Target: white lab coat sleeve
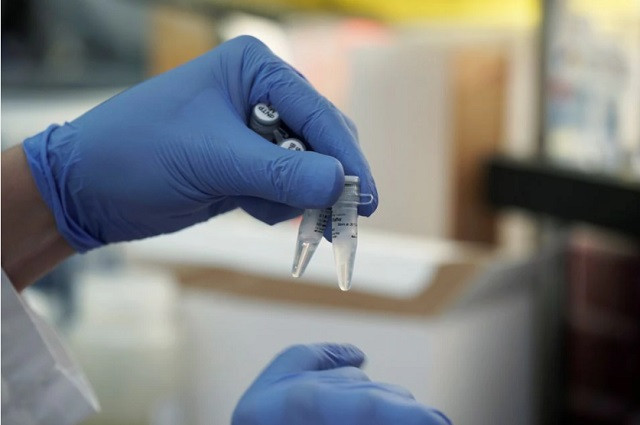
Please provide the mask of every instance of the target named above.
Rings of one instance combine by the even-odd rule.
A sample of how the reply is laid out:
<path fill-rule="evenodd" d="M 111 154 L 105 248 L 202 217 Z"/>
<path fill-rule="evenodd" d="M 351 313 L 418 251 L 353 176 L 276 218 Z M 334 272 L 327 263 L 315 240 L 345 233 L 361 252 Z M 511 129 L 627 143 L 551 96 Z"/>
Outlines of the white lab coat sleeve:
<path fill-rule="evenodd" d="M 2 425 L 69 425 L 76 424 L 99 409 L 98 402 L 92 389 L 79 367 L 70 357 L 56 333 L 35 313 L 29 307 L 15 290 L 4 271 L 2 271 L 1 310 L 1 375 Z"/>

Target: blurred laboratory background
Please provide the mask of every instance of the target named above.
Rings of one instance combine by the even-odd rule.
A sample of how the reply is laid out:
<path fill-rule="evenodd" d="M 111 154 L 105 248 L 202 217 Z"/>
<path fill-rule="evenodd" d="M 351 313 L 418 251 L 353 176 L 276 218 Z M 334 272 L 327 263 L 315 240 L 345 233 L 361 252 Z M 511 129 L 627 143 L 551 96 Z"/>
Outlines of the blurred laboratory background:
<path fill-rule="evenodd" d="M 374 217 L 361 219 L 352 291 L 339 291 L 329 243 L 323 242 L 302 280 L 289 277 L 298 224 L 296 220 L 270 227 L 236 211 L 175 234 L 114 246 L 73 257 L 25 293 L 31 304 L 60 330 L 94 386 L 104 410 L 86 424 L 136 425 L 227 424 L 240 396 L 275 353 L 294 343 L 331 341 L 355 343 L 368 354 L 366 371 L 372 379 L 405 386 L 421 401 L 445 411 L 456 425 L 640 424 L 640 0 L 270 0 L 110 0 L 2 0 L 2 149 L 15 145 L 53 123 L 68 121 L 127 87 L 176 66 L 238 35 L 253 34 L 305 75 L 315 87 L 354 120 L 378 185 L 381 205 Z"/>

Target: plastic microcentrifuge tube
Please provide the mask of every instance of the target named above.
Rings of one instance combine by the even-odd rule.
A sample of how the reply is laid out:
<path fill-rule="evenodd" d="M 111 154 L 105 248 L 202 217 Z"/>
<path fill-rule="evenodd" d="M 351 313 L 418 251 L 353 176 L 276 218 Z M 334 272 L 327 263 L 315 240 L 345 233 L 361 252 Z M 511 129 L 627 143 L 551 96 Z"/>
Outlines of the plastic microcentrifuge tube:
<path fill-rule="evenodd" d="M 263 103 L 258 103 L 253 107 L 251 116 L 249 122 L 249 127 L 254 131 L 269 141 L 273 142 L 280 123 L 280 118 L 278 112 L 270 106 Z"/>
<path fill-rule="evenodd" d="M 330 214 L 330 209 L 306 209 L 300 225 L 292 272 L 293 277 L 300 277 L 304 272 L 309 262 L 321 240 Z M 266 139 L 285 149 L 299 151 L 306 151 L 305 145 L 298 139 L 289 137 L 284 130 L 279 127 L 280 121 L 278 112 L 273 108 L 263 103 L 259 103 L 253 108 L 249 123 L 251 129 Z"/>
<path fill-rule="evenodd" d="M 322 238 L 331 213 L 331 208 L 325 209 L 305 209 L 299 228 L 292 270 L 292 276 L 297 278 L 302 276 Z M 300 140 L 293 138 L 279 139 L 279 133 L 276 133 L 276 142 L 279 146 L 289 150 L 302 151 L 306 151 L 306 147 Z"/>
<path fill-rule="evenodd" d="M 292 270 L 292 277 L 299 277 L 303 274 L 322 239 L 330 217 L 332 216 L 332 233 L 334 257 L 337 270 L 340 289 L 346 291 L 350 289 L 357 244 L 357 223 L 358 217 L 357 208 L 360 203 L 359 180 L 358 176 L 345 176 L 345 184 L 342 194 L 334 206 L 330 208 L 305 210 L 299 228 Z M 290 137 L 280 125 L 280 118 L 278 112 L 270 106 L 263 103 L 254 106 L 249 122 L 249 127 L 266 139 L 285 149 L 299 151 L 307 151 L 306 147 L 303 142 L 295 138 Z M 370 197 L 373 201 L 373 195 L 364 195 Z"/>
<path fill-rule="evenodd" d="M 332 241 L 334 257 L 338 278 L 339 286 L 341 290 L 346 291 L 350 289 L 357 246 L 358 231 L 357 226 L 358 215 L 357 208 L 360 203 L 359 180 L 358 176 L 345 176 L 345 185 L 343 191 L 335 205 L 332 208 Z"/>
<path fill-rule="evenodd" d="M 325 209 L 308 209 L 304 211 L 302 219 L 299 228 L 292 270 L 292 276 L 297 278 L 303 274 L 309 262 L 322 239 L 326 226 L 331 215 L 331 208 Z"/>

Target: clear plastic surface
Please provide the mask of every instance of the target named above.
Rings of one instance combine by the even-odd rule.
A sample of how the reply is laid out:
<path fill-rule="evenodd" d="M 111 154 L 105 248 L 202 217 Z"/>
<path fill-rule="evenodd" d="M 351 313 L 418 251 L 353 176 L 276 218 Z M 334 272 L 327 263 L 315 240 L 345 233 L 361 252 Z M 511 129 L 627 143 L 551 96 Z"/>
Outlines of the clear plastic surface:
<path fill-rule="evenodd" d="M 336 203 L 332 208 L 332 240 L 334 257 L 340 290 L 346 291 L 350 289 L 357 246 L 357 241 L 358 233 L 357 226 L 358 215 L 357 208 L 360 200 L 359 187 L 359 179 L 354 176 L 345 176 L 345 187 L 340 197 Z"/>
<path fill-rule="evenodd" d="M 314 253 L 321 240 L 329 218 L 331 214 L 331 209 L 308 209 L 304 211 L 301 223 L 299 228 L 292 270 L 292 276 L 296 278 L 302 276 Z"/>

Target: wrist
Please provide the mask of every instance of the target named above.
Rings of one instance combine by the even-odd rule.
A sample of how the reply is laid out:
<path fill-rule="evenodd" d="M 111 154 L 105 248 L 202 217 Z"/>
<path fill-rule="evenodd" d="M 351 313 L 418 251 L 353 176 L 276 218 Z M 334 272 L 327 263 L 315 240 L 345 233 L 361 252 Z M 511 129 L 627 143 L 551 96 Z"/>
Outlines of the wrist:
<path fill-rule="evenodd" d="M 32 283 L 60 262 L 75 252 L 58 230 L 53 214 L 43 200 L 31 174 L 25 154 L 19 145 L 2 153 L 2 180 L 1 184 L 2 210 L 2 237 L 1 241 L 2 257 L 2 267 L 15 285 L 16 289 L 20 290 Z"/>
<path fill-rule="evenodd" d="M 81 160 L 76 148 L 77 142 L 77 132 L 73 125 L 68 123 L 62 126 L 51 125 L 44 131 L 25 140 L 23 147 L 30 173 L 41 198 L 48 207 L 53 216 L 58 231 L 74 250 L 82 253 L 100 246 L 104 244 L 85 231 L 75 218 L 78 212 L 74 201 L 77 194 L 68 192 L 68 181 L 74 178 L 72 174 L 72 166 Z"/>

